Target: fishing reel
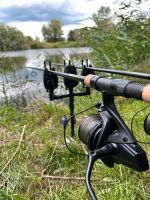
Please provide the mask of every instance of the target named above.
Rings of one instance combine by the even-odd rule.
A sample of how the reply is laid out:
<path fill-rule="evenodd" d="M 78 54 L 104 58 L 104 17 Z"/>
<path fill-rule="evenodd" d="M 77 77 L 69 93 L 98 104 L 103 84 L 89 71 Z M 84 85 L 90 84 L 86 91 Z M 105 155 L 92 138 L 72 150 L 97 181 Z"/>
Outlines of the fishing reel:
<path fill-rule="evenodd" d="M 88 149 L 89 161 L 87 168 L 85 180 L 87 188 L 92 199 L 92 200 L 96 200 L 97 198 L 91 184 L 90 178 L 95 161 L 100 159 L 106 166 L 110 167 L 114 167 L 115 164 L 122 164 L 135 170 L 141 172 L 148 170 L 149 166 L 146 154 L 145 152 L 138 143 L 132 132 L 121 117 L 119 113 L 116 108 L 114 101 L 114 96 L 119 96 L 141 100 L 146 102 L 150 102 L 150 85 L 146 85 L 139 83 L 135 83 L 129 80 L 102 78 L 104 77 L 90 75 L 84 76 L 76 76 L 76 70 L 73 66 L 72 69 L 71 74 L 69 74 L 69 65 L 66 69 L 65 73 L 56 72 L 53 70 L 48 70 L 50 73 L 64 77 L 66 89 L 69 89 L 69 95 L 70 101 L 69 105 L 71 118 L 71 131 L 74 127 L 74 102 L 73 98 L 74 96 L 73 89 L 78 83 L 74 81 L 79 81 L 85 84 L 87 87 L 95 89 L 102 92 L 103 101 L 99 105 L 97 114 L 93 114 L 83 119 L 79 127 L 78 134 L 81 141 L 86 145 Z M 144 122 L 144 129 L 147 134 L 150 134 L 150 113 L 146 118 Z M 57 85 L 57 81 L 53 86 L 49 85 L 53 91 Z M 62 123 L 66 126 L 66 116 L 64 116 Z M 133 76 L 140 76 L 142 75 L 137 73 Z M 150 77 L 144 74 L 144 77 Z M 70 83 L 73 79 L 72 85 Z M 81 96 L 80 94 L 77 96 Z"/>
<path fill-rule="evenodd" d="M 135 170 L 141 172 L 148 170 L 149 166 L 146 154 L 145 152 L 137 142 L 134 136 L 129 129 L 119 114 L 115 106 L 114 101 L 114 97 L 111 95 L 103 92 L 103 102 L 99 103 L 98 113 L 90 115 L 83 119 L 80 125 L 78 130 L 78 134 L 80 139 L 87 147 L 89 151 L 89 161 L 86 173 L 86 179 L 85 177 L 86 186 L 92 199 L 93 200 L 97 199 L 92 187 L 90 180 L 91 175 L 94 164 L 96 160 L 100 159 L 106 166 L 111 168 L 114 167 L 114 164 L 122 164 Z M 150 130 L 150 114 L 146 117 L 145 123 L 145 128 L 148 133 Z"/>

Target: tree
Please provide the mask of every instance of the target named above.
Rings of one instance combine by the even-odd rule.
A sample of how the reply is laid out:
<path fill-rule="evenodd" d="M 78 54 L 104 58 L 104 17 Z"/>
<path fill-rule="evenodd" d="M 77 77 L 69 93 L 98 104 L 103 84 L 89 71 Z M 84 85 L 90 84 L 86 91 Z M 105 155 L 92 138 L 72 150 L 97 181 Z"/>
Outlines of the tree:
<path fill-rule="evenodd" d="M 93 53 L 95 60 L 95 64 L 110 67 L 114 66 L 114 67 L 119 65 L 120 69 L 124 68 L 129 69 L 149 58 L 150 54 L 150 45 L 149 47 L 150 39 L 150 28 L 149 30 L 150 23 L 150 19 L 148 15 L 141 10 L 132 5 L 133 0 L 132 2 L 127 1 L 129 4 L 126 5 L 124 0 L 122 6 L 118 9 L 117 22 L 115 25 L 112 21 L 111 13 L 109 8 L 101 7 L 96 14 L 93 15 L 93 20 L 96 26 L 91 29 L 90 41 L 90 45 L 93 49 Z M 124 6 L 128 7 L 127 8 L 125 13 Z M 136 0 L 139 5 L 140 1 Z M 133 14 L 134 11 L 134 16 Z"/>
<path fill-rule="evenodd" d="M 111 66 L 112 64 L 112 57 L 114 60 L 114 57 L 110 55 L 112 55 L 112 43 L 114 35 L 116 34 L 115 25 L 113 22 L 112 16 L 111 13 L 111 9 L 108 7 L 106 7 L 102 6 L 97 12 L 92 15 L 92 18 L 95 24 L 95 26 L 91 28 L 90 34 L 89 35 L 89 39 L 90 45 L 93 49 L 93 56 L 95 60 L 95 63 L 99 65 L 104 65 Z"/>
<path fill-rule="evenodd" d="M 67 37 L 68 42 L 69 41 L 86 41 L 87 39 L 88 33 L 89 35 L 89 31 L 87 27 L 83 27 L 85 28 L 70 30 Z"/>
<path fill-rule="evenodd" d="M 100 10 L 99 8 L 96 14 L 95 12 L 92 16 L 94 22 L 96 26 L 101 33 L 101 34 L 107 32 L 111 31 L 114 25 L 113 21 L 112 23 L 111 9 L 108 7 L 106 7 L 102 6 L 101 8 L 100 6 Z"/>
<path fill-rule="evenodd" d="M 53 42 L 62 41 L 63 39 L 62 35 L 63 35 L 62 27 L 62 23 L 58 20 L 56 19 L 52 19 L 50 23 L 47 25 L 43 25 L 42 30 L 43 36 L 45 41 L 48 42 Z"/>
<path fill-rule="evenodd" d="M 18 30 L 14 27 L 9 26 L 2 24 L 0 24 L 0 50 L 4 51 L 9 50 L 22 50 L 28 48 L 26 41 L 26 39 L 22 32 Z"/>
<path fill-rule="evenodd" d="M 126 63 L 128 63 L 132 66 L 136 65 L 142 62 L 148 58 L 150 57 L 150 28 L 149 30 L 150 24 L 150 16 L 148 12 L 147 13 L 145 8 L 145 10 L 141 9 L 143 2 L 147 2 L 142 0 L 128 1 L 124 0 L 126 1 L 120 1 L 119 10 L 119 12 L 115 12 L 119 20 L 119 22 L 117 25 L 117 27 L 120 33 L 121 38 L 120 36 L 119 38 L 123 47 L 123 44 L 126 49 L 126 51 L 124 54 L 126 59 Z"/>
<path fill-rule="evenodd" d="M 75 31 L 74 30 L 70 30 L 67 36 L 67 40 L 70 41 L 75 41 Z"/>

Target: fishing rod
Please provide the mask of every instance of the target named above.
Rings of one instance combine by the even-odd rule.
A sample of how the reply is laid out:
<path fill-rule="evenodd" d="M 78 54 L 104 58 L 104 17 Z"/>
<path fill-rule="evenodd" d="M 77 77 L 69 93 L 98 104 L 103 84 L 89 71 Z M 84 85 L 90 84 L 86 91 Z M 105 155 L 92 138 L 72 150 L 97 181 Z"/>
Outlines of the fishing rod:
<path fill-rule="evenodd" d="M 91 70 L 97 72 L 102 72 L 107 73 L 120 75 L 132 77 L 137 78 L 143 79 L 147 79 L 150 80 L 150 74 L 146 73 L 136 72 L 128 71 L 118 70 L 112 69 L 108 69 L 100 67 L 98 67 L 94 68 L 91 64 L 88 64 L 88 59 L 86 59 L 86 66 L 85 64 L 86 69 Z M 82 61 L 82 67 L 83 65 L 83 59 Z"/>
<path fill-rule="evenodd" d="M 145 73 L 137 72 L 127 71 L 119 70 L 109 69 L 98 67 L 94 68 L 96 67 L 93 67 L 90 63 L 89 66 L 87 61 L 86 60 L 86 65 L 83 64 L 83 59 L 82 62 L 82 67 L 80 66 L 73 65 L 77 68 L 75 69 L 79 69 L 85 71 L 87 70 L 88 71 L 87 74 L 91 73 L 92 75 L 94 71 L 95 72 L 102 72 L 107 73 L 120 75 L 125 76 L 137 78 L 141 79 L 150 80 L 150 75 L 149 73 Z M 51 65 L 62 67 L 64 67 L 66 64 L 64 60 L 64 62 L 65 64 L 55 63 L 51 63 Z M 42 69 L 38 68 L 32 68 L 35 69 L 42 71 Z M 69 66 L 70 64 L 70 59 L 69 61 Z"/>
<path fill-rule="evenodd" d="M 120 95 L 126 97 L 130 98 L 134 98 L 145 101 L 146 102 L 150 102 L 150 83 L 149 85 L 145 85 L 140 83 L 135 83 L 132 81 L 120 79 L 115 79 L 105 78 L 98 76 L 94 75 L 90 75 L 84 76 L 72 74 L 61 72 L 56 71 L 52 70 L 48 70 L 48 72 L 63 77 L 67 79 L 76 81 L 84 83 L 87 86 L 103 92 L 107 92 L 109 91 L 111 95 L 118 96 Z M 133 92 L 132 90 L 133 88 Z"/>
<path fill-rule="evenodd" d="M 113 74 L 116 74 L 126 76 L 138 78 L 142 79 L 146 79 L 150 80 L 150 74 L 137 72 L 133 72 L 118 70 L 110 69 L 100 68 L 96 68 L 92 67 L 92 68 L 93 71 L 102 72 Z M 91 70 L 91 68 L 87 67 L 85 68 L 89 68 L 87 69 Z"/>
<path fill-rule="evenodd" d="M 56 71 L 52 69 L 49 70 L 45 68 L 51 75 L 60 76 L 70 81 L 75 81 L 83 83 L 88 87 L 96 90 L 101 92 L 103 101 L 99 103 L 98 109 L 98 113 L 90 115 L 83 119 L 79 126 L 78 133 L 79 139 L 86 145 L 88 149 L 88 153 L 89 161 L 86 172 L 85 180 L 86 186 L 92 200 L 97 200 L 97 197 L 92 187 L 91 180 L 90 180 L 92 172 L 93 167 L 96 160 L 100 159 L 106 166 L 111 168 L 114 167 L 114 164 L 122 164 L 135 170 L 141 172 L 148 170 L 149 166 L 146 153 L 137 142 L 137 141 L 133 133 L 128 127 L 118 112 L 114 102 L 114 96 L 122 96 L 128 98 L 132 98 L 145 101 L 146 102 L 150 102 L 150 84 L 146 85 L 147 84 L 136 83 L 130 80 L 116 79 L 107 78 L 89 74 L 90 75 L 84 76 L 62 72 Z M 147 134 L 150 134 L 150 114 L 145 118 L 144 125 L 144 129 Z"/>
<path fill-rule="evenodd" d="M 84 67 L 86 70 L 90 70 L 92 73 L 93 75 L 93 71 L 97 72 L 101 72 L 120 75 L 131 77 L 142 79 L 145 79 L 150 80 L 150 74 L 146 73 L 136 72 L 129 71 L 117 70 L 113 69 L 109 69 L 98 67 L 94 68 L 96 67 L 94 67 L 90 64 L 88 64 L 88 60 L 86 58 L 86 63 L 85 65 L 83 59 L 81 62 L 82 66 L 78 66 L 74 65 L 77 69 L 81 69 L 81 71 Z M 64 66 L 63 64 L 51 63 L 53 65 L 62 67 Z M 69 62 L 70 64 L 70 59 Z"/>

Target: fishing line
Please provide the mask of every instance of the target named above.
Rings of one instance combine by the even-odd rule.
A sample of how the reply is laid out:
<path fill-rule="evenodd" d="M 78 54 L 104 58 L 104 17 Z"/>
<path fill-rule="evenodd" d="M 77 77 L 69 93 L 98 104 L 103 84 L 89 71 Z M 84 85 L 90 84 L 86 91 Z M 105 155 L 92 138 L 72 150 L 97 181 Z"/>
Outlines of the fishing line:
<path fill-rule="evenodd" d="M 134 120 L 137 115 L 137 114 L 146 109 L 149 107 L 150 107 L 150 105 L 147 106 L 137 111 L 133 116 L 131 122 L 131 130 L 132 134 L 134 134 L 133 127 Z M 146 142 L 135 140 L 139 143 L 144 144 L 150 144 L 150 142 Z"/>
<path fill-rule="evenodd" d="M 84 156 L 89 156 L 86 154 L 75 152 L 70 148 L 67 142 L 66 133 L 67 126 L 70 120 L 76 116 L 85 112 L 95 107 L 98 107 L 100 103 L 97 103 L 92 106 L 86 109 L 81 111 L 76 114 L 71 116 L 68 120 L 66 124 L 66 126 L 64 126 L 64 141 L 67 148 L 70 152 L 76 154 Z M 131 125 L 131 131 L 133 134 L 133 124 L 135 116 L 140 112 L 144 110 L 149 107 L 150 107 L 150 105 L 148 106 L 147 106 L 137 111 L 132 118 Z M 136 140 L 136 142 L 143 144 L 150 144 L 150 142 L 144 142 Z M 115 144 L 123 144 L 125 143 L 120 143 L 116 142 Z M 132 143 L 127 143 L 130 144 L 134 144 Z"/>
<path fill-rule="evenodd" d="M 79 112 L 78 113 L 71 116 L 68 120 L 66 124 L 66 126 L 64 126 L 64 141 L 67 148 L 70 152 L 76 154 L 84 156 L 88 156 L 88 154 L 86 154 L 75 152 L 72 150 L 70 148 L 67 143 L 66 136 L 66 132 L 67 126 L 70 120 L 76 116 L 85 112 L 95 107 L 98 107 L 99 105 L 99 103 L 97 103 L 88 108 Z"/>

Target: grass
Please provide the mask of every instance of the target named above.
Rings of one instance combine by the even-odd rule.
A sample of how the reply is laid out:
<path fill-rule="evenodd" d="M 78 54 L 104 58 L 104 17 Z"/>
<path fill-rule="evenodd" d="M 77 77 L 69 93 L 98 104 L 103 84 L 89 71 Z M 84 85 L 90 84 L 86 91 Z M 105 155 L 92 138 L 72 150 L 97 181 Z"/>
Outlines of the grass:
<path fill-rule="evenodd" d="M 86 157 L 70 153 L 65 147 L 63 139 L 63 132 L 60 121 L 63 114 L 68 114 L 68 107 L 64 102 L 52 103 L 48 105 L 40 101 L 21 110 L 18 110 L 11 106 L 1 105 L 0 110 L 0 200 L 57 200 L 72 200 L 76 199 L 81 200 L 88 200 L 90 199 L 83 180 L 86 168 L 88 162 Z M 92 181 L 94 188 L 99 199 L 110 200 L 143 200 L 150 199 L 149 182 L 150 175 L 149 171 L 138 173 L 122 165 L 115 165 L 115 167 L 111 169 L 106 167 L 102 162 L 97 161 L 93 170 Z M 133 115 L 139 108 L 148 105 L 140 101 L 135 101 L 131 99 L 125 101 L 122 97 L 116 99 L 118 109 L 129 126 Z M 75 111 L 76 113 L 90 106 L 101 99 L 101 96 L 99 92 L 93 92 L 92 97 L 76 97 Z M 142 128 L 144 118 L 148 112 L 148 109 L 141 112 L 136 116 L 133 127 L 137 137 L 141 140 L 146 141 L 150 141 L 150 139 L 145 134 Z M 83 152 L 85 151 L 77 136 L 72 142 L 71 146 L 76 152 L 78 149 Z M 90 113 L 95 113 L 97 109 L 92 109 L 92 110 L 81 115 L 77 116 L 76 134 L 81 119 Z M 149 159 L 150 154 L 149 153 L 150 149 L 149 145 L 142 145 L 146 151 Z M 67 137 L 69 138 L 70 127 L 67 128 Z"/>
<path fill-rule="evenodd" d="M 44 42 L 43 44 L 43 48 L 66 48 L 81 47 L 87 47 L 87 41 L 63 41 L 59 42 L 55 42 L 53 43 L 51 42 L 52 43 Z"/>
<path fill-rule="evenodd" d="M 22 56 L 23 57 L 14 57 L 10 58 L 2 55 L 0 55 L 0 73 L 12 72 L 13 71 L 16 69 L 20 68 L 24 66 L 26 62 L 26 58 Z"/>
<path fill-rule="evenodd" d="M 67 41 L 51 42 L 47 42 L 33 41 L 33 43 L 32 41 L 30 45 L 29 45 L 31 49 L 37 49 L 46 48 L 44 49 L 49 48 L 67 48 L 82 47 L 87 47 L 88 43 L 87 45 L 87 41 Z"/>

